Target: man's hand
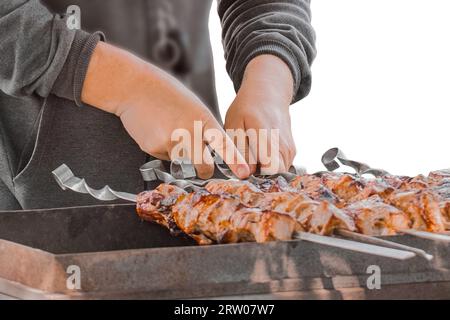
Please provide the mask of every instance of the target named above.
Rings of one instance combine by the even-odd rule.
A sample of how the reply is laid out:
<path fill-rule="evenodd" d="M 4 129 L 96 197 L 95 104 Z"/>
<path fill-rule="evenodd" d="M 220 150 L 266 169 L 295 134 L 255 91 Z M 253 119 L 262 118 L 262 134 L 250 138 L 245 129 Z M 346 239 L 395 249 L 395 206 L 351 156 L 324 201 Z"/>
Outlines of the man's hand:
<path fill-rule="evenodd" d="M 289 108 L 293 95 L 293 81 L 292 74 L 287 65 L 278 57 L 271 55 L 260 55 L 253 59 L 247 66 L 241 86 L 235 99 L 227 112 L 225 123 L 225 129 L 256 129 L 256 133 L 263 129 L 279 129 L 279 139 L 264 139 L 264 135 L 258 137 L 256 141 L 249 136 L 244 146 L 234 139 L 242 154 L 245 154 L 247 161 L 250 165 L 251 173 L 255 172 L 257 163 L 261 164 L 261 172 L 265 174 L 272 174 L 280 172 L 286 172 L 292 164 L 296 151 L 295 145 L 292 135 Z M 278 154 L 270 154 L 273 148 L 275 153 L 278 145 Z M 269 158 L 264 156 L 267 149 Z M 267 137 L 272 137 L 268 132 Z"/>
<path fill-rule="evenodd" d="M 206 144 L 216 151 L 227 163 L 236 176 L 240 178 L 245 178 L 249 176 L 250 172 L 245 160 L 208 109 L 194 94 L 173 77 L 165 72 L 125 51 L 104 43 L 100 42 L 95 49 L 90 61 L 82 91 L 82 101 L 105 111 L 116 114 L 121 120 L 127 131 L 143 151 L 158 158 L 166 160 L 182 157 L 188 157 L 195 166 L 199 177 L 208 178 L 212 176 L 214 169 L 213 160 Z M 201 135 L 196 135 L 194 131 L 194 121 L 201 121 Z M 174 134 L 177 138 L 174 142 Z"/>

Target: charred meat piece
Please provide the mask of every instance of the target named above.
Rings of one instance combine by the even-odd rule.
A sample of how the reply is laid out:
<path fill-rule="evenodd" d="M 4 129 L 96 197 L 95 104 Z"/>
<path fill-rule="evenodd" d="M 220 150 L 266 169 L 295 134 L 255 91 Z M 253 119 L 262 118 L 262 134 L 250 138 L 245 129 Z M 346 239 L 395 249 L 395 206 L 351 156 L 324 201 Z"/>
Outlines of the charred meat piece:
<path fill-rule="evenodd" d="M 449 184 L 445 184 L 436 186 L 431 189 L 439 198 L 439 204 L 444 223 L 446 229 L 450 229 L 450 182 Z"/>
<path fill-rule="evenodd" d="M 389 198 L 390 204 L 406 213 L 411 221 L 411 228 L 419 230 L 434 232 L 440 232 L 446 230 L 440 209 L 439 198 L 436 194 L 428 190 L 420 190 L 418 191 L 401 191 L 393 193 Z"/>
<path fill-rule="evenodd" d="M 407 215 L 398 209 L 383 202 L 379 196 L 373 196 L 373 197 L 353 203 L 346 207 L 344 211 L 353 216 L 358 232 L 368 235 L 377 236 L 395 235 L 397 230 L 408 229 L 410 221 Z"/>
<path fill-rule="evenodd" d="M 205 190 L 189 193 L 177 187 L 161 183 L 155 190 L 143 192 L 137 196 L 137 213 L 142 219 L 155 222 L 168 228 L 173 232 L 181 231 L 190 236 L 200 244 L 225 243 L 248 241 L 262 242 L 276 240 L 287 240 L 292 239 L 293 233 L 298 224 L 295 219 L 286 214 L 245 207 L 238 198 L 227 194 L 221 195 L 212 194 Z"/>
<path fill-rule="evenodd" d="M 349 230 L 354 230 L 355 228 L 352 218 L 327 201 L 315 201 L 311 199 L 304 192 L 277 192 L 263 193 L 258 190 L 251 190 L 245 187 L 245 192 L 241 192 L 241 188 L 232 189 L 229 185 L 228 181 L 212 181 L 205 188 L 211 192 L 219 195 L 225 192 L 239 198 L 242 204 L 249 207 L 256 207 L 262 210 L 272 211 L 290 215 L 298 221 L 301 226 L 301 229 L 309 231 L 314 233 L 327 234 L 331 233 L 333 228 L 338 226 Z M 237 184 L 242 185 L 242 183 Z"/>
<path fill-rule="evenodd" d="M 213 180 L 206 185 L 205 189 L 211 193 L 219 195 L 224 194 L 230 194 L 237 196 L 246 205 L 250 207 L 257 207 L 260 202 L 264 199 L 264 193 L 253 184 L 247 181 L 233 180 Z"/>
<path fill-rule="evenodd" d="M 206 190 L 213 194 L 221 195 L 226 194 L 232 195 L 238 198 L 242 204 L 248 207 L 257 207 L 262 209 L 275 210 L 282 207 L 285 208 L 284 212 L 293 208 L 299 201 L 310 200 L 310 199 L 305 193 L 287 192 L 269 192 L 265 193 L 249 182 L 243 181 L 217 180 L 208 183 L 205 187 Z"/>
<path fill-rule="evenodd" d="M 383 180 L 379 178 L 369 180 L 364 180 L 364 186 L 360 194 L 352 198 L 351 198 L 349 202 L 353 202 L 360 201 L 365 199 L 369 199 L 370 197 L 377 196 L 383 199 L 385 199 L 396 190 L 388 184 Z"/>
<path fill-rule="evenodd" d="M 428 180 L 425 176 L 421 175 L 420 175 L 406 179 L 403 183 L 398 189 L 407 191 L 414 190 L 421 190 L 429 188 Z"/>
<path fill-rule="evenodd" d="M 446 185 L 450 185 L 450 169 L 445 169 L 443 170 L 439 170 L 430 172 L 428 176 L 429 183 L 434 186 Z"/>
<path fill-rule="evenodd" d="M 310 175 L 299 176 L 291 181 L 291 186 L 295 187 L 299 190 L 306 192 L 312 199 L 319 200 L 328 200 L 340 208 L 345 207 L 347 204 L 366 199 L 374 195 L 378 195 L 383 198 L 387 196 L 395 190 L 392 186 L 380 179 L 366 179 L 347 174 L 335 173 L 322 173 L 320 176 Z"/>
<path fill-rule="evenodd" d="M 434 187 L 431 190 L 433 191 L 441 197 L 441 199 L 446 200 L 450 200 L 450 184 L 444 184 L 446 185 L 442 185 Z"/>
<path fill-rule="evenodd" d="M 450 200 L 448 200 L 440 203 L 440 207 L 441 213 L 445 221 L 444 222 L 445 225 L 448 226 L 450 225 Z"/>
<path fill-rule="evenodd" d="M 423 175 L 419 175 L 414 177 L 400 176 L 387 175 L 383 177 L 384 181 L 392 187 L 397 190 L 409 191 L 416 190 L 423 190 L 428 188 L 432 185 L 430 184 L 431 180 Z"/>
<path fill-rule="evenodd" d="M 250 237 L 245 238 L 244 241 L 250 241 L 263 242 L 279 240 L 291 240 L 293 237 L 294 230 L 297 230 L 297 223 L 290 216 L 276 212 L 266 211 L 261 211 L 255 208 L 244 208 L 232 215 L 231 222 L 236 232 L 231 230 L 226 232 L 225 237 L 222 238 L 220 242 L 225 243 L 231 243 L 241 241 L 235 237 L 242 232 L 250 234 Z"/>
<path fill-rule="evenodd" d="M 334 204 L 339 207 L 343 204 L 341 200 L 328 188 L 324 185 L 321 177 L 314 175 L 302 175 L 295 178 L 290 182 L 290 186 L 296 190 L 302 192 L 306 193 L 309 197 L 317 201 L 326 200 Z"/>
<path fill-rule="evenodd" d="M 287 213 L 294 213 L 297 209 L 300 204 L 305 202 L 312 201 L 306 194 L 289 192 L 273 192 L 271 193 L 267 193 L 262 201 L 257 206 L 263 209 L 268 209 L 280 212 Z"/>
<path fill-rule="evenodd" d="M 296 221 L 288 215 L 269 211 L 265 211 L 255 208 L 248 208 L 242 205 L 239 199 L 225 195 L 212 194 L 206 191 L 200 191 L 185 195 L 182 195 L 172 209 L 175 222 L 181 230 L 195 239 L 199 244 L 222 243 L 230 243 L 248 241 L 262 242 L 276 240 L 287 240 L 292 238 L 296 225 Z"/>
<path fill-rule="evenodd" d="M 172 232 L 175 232 L 179 230 L 173 219 L 172 211 L 172 207 L 181 195 L 187 194 L 185 190 L 175 186 L 166 184 L 162 184 L 152 191 L 147 191 L 140 193 L 137 197 L 137 205 L 136 209 L 137 213 L 143 220 L 155 222 L 164 226 Z"/>
<path fill-rule="evenodd" d="M 396 190 L 401 188 L 410 177 L 404 176 L 385 175 L 383 178 L 382 178 L 385 183 Z"/>
<path fill-rule="evenodd" d="M 345 203 L 353 202 L 359 200 L 363 194 L 365 188 L 364 179 L 356 177 L 348 174 L 344 174 L 339 177 L 331 177 L 330 175 L 324 176 L 324 184 Z"/>
<path fill-rule="evenodd" d="M 334 228 L 343 228 L 351 231 L 355 230 L 355 225 L 353 220 L 350 216 L 327 201 L 317 201 L 310 199 L 304 194 L 280 192 L 267 194 L 264 205 L 274 211 L 288 214 L 296 219 L 297 222 L 301 225 L 301 229 L 310 232 L 320 234 L 331 234 Z"/>
<path fill-rule="evenodd" d="M 366 188 L 365 182 L 362 178 L 358 178 L 351 175 L 338 173 L 333 174 L 329 173 L 322 173 L 320 177 L 312 176 L 296 180 L 295 178 L 292 184 L 295 185 L 301 185 L 312 198 L 316 200 L 328 200 L 340 208 L 344 207 L 348 203 L 364 199 L 372 195 L 376 185 L 373 183 Z"/>
<path fill-rule="evenodd" d="M 326 201 L 317 202 L 319 201 L 310 200 L 312 201 L 302 203 L 296 210 L 297 220 L 306 231 L 317 234 L 328 235 L 332 233 L 335 228 L 342 228 L 351 231 L 355 231 L 356 229 L 354 221 L 352 217 L 342 210 L 336 207 L 332 204 Z"/>
<path fill-rule="evenodd" d="M 351 231 L 355 230 L 355 225 L 353 219 L 344 212 L 327 201 L 317 201 L 310 199 L 305 193 L 281 192 L 274 192 L 270 193 L 266 193 L 264 199 L 257 206 L 264 210 L 270 210 L 276 212 L 287 214 L 294 218 L 300 224 L 300 230 L 321 234 L 331 234 L 334 228 L 340 227 Z"/>
<path fill-rule="evenodd" d="M 291 192 L 295 192 L 295 188 L 291 187 L 287 181 L 281 176 L 279 176 L 273 179 L 258 179 L 257 181 L 253 182 L 258 189 L 265 193 L 276 192 L 285 192 L 283 191 Z"/>

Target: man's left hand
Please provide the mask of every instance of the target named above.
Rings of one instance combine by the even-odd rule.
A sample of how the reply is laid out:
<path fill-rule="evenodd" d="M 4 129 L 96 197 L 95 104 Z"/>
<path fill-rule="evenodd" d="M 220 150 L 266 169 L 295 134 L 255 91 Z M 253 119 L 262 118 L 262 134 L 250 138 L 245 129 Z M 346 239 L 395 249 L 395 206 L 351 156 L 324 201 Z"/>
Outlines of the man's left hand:
<path fill-rule="evenodd" d="M 253 174 L 259 163 L 262 174 L 272 174 L 288 171 L 296 154 L 296 150 L 291 128 L 291 121 L 289 113 L 289 107 L 291 103 L 293 94 L 293 80 L 291 71 L 285 63 L 277 57 L 272 55 L 260 55 L 253 59 L 247 66 L 241 86 L 235 99 L 227 112 L 225 122 L 225 129 L 240 129 L 248 134 L 244 140 L 236 135 L 239 131 L 234 131 L 233 137 L 239 150 L 246 158 Z M 278 129 L 278 137 L 275 129 Z M 248 135 L 249 129 L 252 133 Z"/>

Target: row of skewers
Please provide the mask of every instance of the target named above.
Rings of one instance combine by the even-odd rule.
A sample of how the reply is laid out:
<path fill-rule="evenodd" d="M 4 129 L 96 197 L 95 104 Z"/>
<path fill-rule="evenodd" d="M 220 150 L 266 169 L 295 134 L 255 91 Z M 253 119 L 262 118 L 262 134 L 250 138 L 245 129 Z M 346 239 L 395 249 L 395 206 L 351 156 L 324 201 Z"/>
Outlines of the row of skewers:
<path fill-rule="evenodd" d="M 365 235 L 367 240 L 374 239 L 366 236 L 386 236 L 404 233 L 439 240 L 439 234 L 444 235 L 450 227 L 450 170 L 433 171 L 427 176 L 406 177 L 389 175 L 370 179 L 346 173 L 327 172 L 299 175 L 288 182 L 281 175 L 275 179 L 257 179 L 252 181 L 226 180 L 212 180 L 199 190 L 190 193 L 172 184 L 162 184 L 154 190 L 141 193 L 137 197 L 137 213 L 142 219 L 156 222 L 168 228 L 173 232 L 181 232 L 188 235 L 201 244 L 246 242 L 250 241 L 263 242 L 277 240 L 289 240 L 302 236 L 339 234 L 360 239 Z"/>
<path fill-rule="evenodd" d="M 165 171 L 160 161 L 155 160 L 144 165 L 141 170 L 145 181 L 159 180 L 164 182 L 155 189 L 143 192 L 138 195 L 115 191 L 108 186 L 99 190 L 89 187 L 84 179 L 76 177 L 67 165 L 62 165 L 52 172 L 61 188 L 87 194 L 103 201 L 122 199 L 135 202 L 138 215 L 144 220 L 155 222 L 167 228 L 173 233 L 187 235 L 202 245 L 218 243 L 257 242 L 298 239 L 351 250 L 404 260 L 419 255 L 430 261 L 433 257 L 420 249 L 378 237 L 401 234 L 450 243 L 450 170 L 433 171 L 427 176 L 419 175 L 415 177 L 396 176 L 355 161 L 347 160 L 336 147 L 324 154 L 322 161 L 329 171 L 340 167 L 333 164 L 335 158 L 356 170 L 358 174 L 339 173 L 330 171 L 312 174 L 280 175 L 275 178 L 251 177 L 248 181 L 218 179 L 196 182 L 190 179 L 190 165 L 184 168 L 188 174 L 170 173 Z M 375 178 L 366 178 L 361 175 L 367 173 L 376 174 Z"/>

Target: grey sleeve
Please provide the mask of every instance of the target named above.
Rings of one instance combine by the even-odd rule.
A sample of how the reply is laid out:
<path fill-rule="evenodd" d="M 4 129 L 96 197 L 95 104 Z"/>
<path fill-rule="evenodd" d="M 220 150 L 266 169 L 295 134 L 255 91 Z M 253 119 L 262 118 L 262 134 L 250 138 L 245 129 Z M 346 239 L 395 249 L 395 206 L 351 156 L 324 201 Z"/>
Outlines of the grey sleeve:
<path fill-rule="evenodd" d="M 248 63 L 255 57 L 262 54 L 272 54 L 280 58 L 290 67 L 294 80 L 294 93 L 293 102 L 300 100 L 309 93 L 311 86 L 311 65 L 316 54 L 315 45 L 315 34 L 311 24 L 310 0 L 218 0 L 218 11 L 222 25 L 222 36 L 225 54 L 227 70 L 237 91 L 240 87 L 245 69 Z"/>
<path fill-rule="evenodd" d="M 0 89 L 7 94 L 15 96 L 22 96 L 35 94 L 42 97 L 46 97 L 51 93 L 76 101 L 80 103 L 81 88 L 79 83 L 83 81 L 86 67 L 96 43 L 101 36 L 97 34 L 89 34 L 80 30 L 70 30 L 66 25 L 66 21 L 64 17 L 51 13 L 39 0 L 2 0 L 0 4 L 0 61 Z"/>

